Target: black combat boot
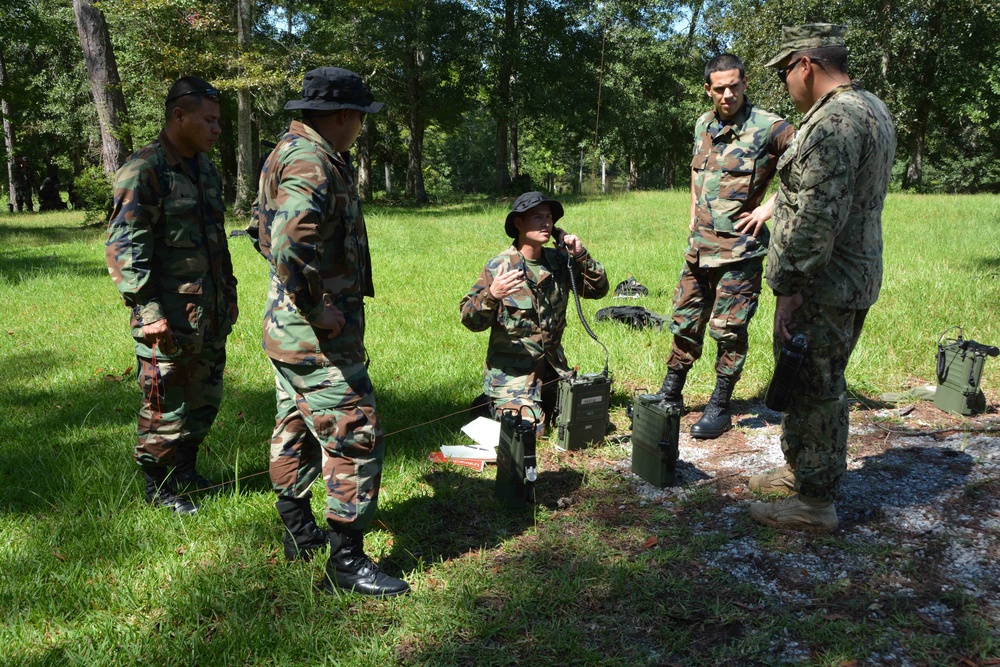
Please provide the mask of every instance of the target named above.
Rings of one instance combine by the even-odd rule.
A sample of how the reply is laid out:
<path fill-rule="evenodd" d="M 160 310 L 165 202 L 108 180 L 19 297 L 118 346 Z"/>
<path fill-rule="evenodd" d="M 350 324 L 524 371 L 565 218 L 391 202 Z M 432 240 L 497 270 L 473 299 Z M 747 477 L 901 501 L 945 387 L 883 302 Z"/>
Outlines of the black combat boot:
<path fill-rule="evenodd" d="M 687 370 L 679 370 L 669 369 L 660 388 L 660 394 L 664 395 L 665 401 L 676 404 L 683 408 L 683 401 L 682 390 L 686 380 Z"/>
<path fill-rule="evenodd" d="M 167 469 L 161 466 L 142 466 L 141 468 L 145 483 L 145 494 L 147 502 L 154 507 L 171 508 L 175 513 L 183 515 L 190 515 L 198 512 L 198 507 L 185 496 L 177 495 L 173 480 L 168 478 Z"/>
<path fill-rule="evenodd" d="M 730 376 L 719 375 L 713 392 L 705 408 L 701 419 L 690 428 L 691 437 L 703 439 L 713 439 L 720 436 L 732 428 L 730 399 L 738 378 Z"/>
<path fill-rule="evenodd" d="M 196 469 L 196 463 L 198 447 L 190 447 L 178 446 L 175 459 L 175 466 L 172 477 L 177 488 L 189 492 L 203 491 L 217 486 L 209 480 L 199 474 Z"/>
<path fill-rule="evenodd" d="M 285 558 L 289 561 L 299 560 L 308 562 L 312 559 L 314 552 L 328 545 L 328 533 L 317 526 L 312 512 L 309 500 L 304 498 L 279 497 L 276 503 L 278 514 L 285 527 L 283 541 Z"/>
<path fill-rule="evenodd" d="M 326 591 L 331 594 L 337 589 L 375 597 L 390 597 L 408 593 L 411 589 L 404 580 L 392 577 L 380 571 L 379 567 L 363 552 L 363 536 L 362 531 L 335 526 L 331 526 L 329 537 L 330 545 L 330 554 L 326 567 Z"/>

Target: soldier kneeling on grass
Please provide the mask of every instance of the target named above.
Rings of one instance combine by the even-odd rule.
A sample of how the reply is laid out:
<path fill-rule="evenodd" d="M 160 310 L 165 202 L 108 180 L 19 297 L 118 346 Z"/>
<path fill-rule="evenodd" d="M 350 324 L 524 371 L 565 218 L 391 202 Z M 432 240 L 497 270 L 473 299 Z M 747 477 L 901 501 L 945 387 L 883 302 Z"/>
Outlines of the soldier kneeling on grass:
<path fill-rule="evenodd" d="M 591 257 L 579 238 L 553 226 L 565 213 L 559 201 L 545 198 L 540 192 L 528 192 L 517 198 L 505 221 L 504 229 L 513 242 L 508 249 L 487 262 L 477 282 L 461 302 L 461 322 L 472 331 L 490 330 L 482 395 L 475 401 L 495 417 L 504 409 L 530 407 L 542 434 L 555 406 L 557 380 L 570 369 L 561 343 L 572 286 L 567 260 L 571 256 L 576 285 L 582 298 L 600 299 L 608 293 L 609 286 L 604 267 Z M 559 248 L 543 247 L 550 241 L 557 243 Z"/>

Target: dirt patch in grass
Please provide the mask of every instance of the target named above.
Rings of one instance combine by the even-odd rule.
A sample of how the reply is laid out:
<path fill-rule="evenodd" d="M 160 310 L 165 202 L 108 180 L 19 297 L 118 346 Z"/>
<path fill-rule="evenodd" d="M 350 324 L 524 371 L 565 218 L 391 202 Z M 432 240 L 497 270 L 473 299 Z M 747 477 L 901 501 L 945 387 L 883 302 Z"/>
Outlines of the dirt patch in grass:
<path fill-rule="evenodd" d="M 913 665 L 938 660 L 960 663 L 966 656 L 952 649 L 936 655 L 933 634 L 951 638 L 951 645 L 982 656 L 996 655 L 1000 624 L 1000 420 L 995 412 L 968 419 L 950 416 L 924 402 L 898 408 L 870 406 L 857 402 L 852 405 L 848 465 L 836 506 L 841 527 L 828 537 L 758 526 L 749 518 L 748 503 L 759 499 L 747 489 L 747 476 L 783 465 L 780 443 L 780 416 L 757 402 L 737 404 L 736 428 L 716 440 L 693 440 L 686 432 L 701 413 L 689 413 L 683 417 L 677 487 L 655 488 L 630 472 L 630 446 L 626 443 L 601 450 L 589 463 L 610 468 L 627 490 L 593 519 L 605 522 L 623 540 L 619 547 L 626 552 L 635 545 L 622 534 L 626 526 L 646 527 L 652 536 L 659 529 L 653 517 L 667 511 L 704 543 L 693 566 L 689 564 L 691 592 L 718 596 L 720 583 L 740 591 L 732 599 L 746 608 L 802 618 L 880 625 L 883 638 L 859 664 Z M 807 662 L 815 656 L 808 640 L 793 634 L 775 648 L 785 663 Z M 697 641 L 734 633 L 734 628 L 713 627 Z"/>

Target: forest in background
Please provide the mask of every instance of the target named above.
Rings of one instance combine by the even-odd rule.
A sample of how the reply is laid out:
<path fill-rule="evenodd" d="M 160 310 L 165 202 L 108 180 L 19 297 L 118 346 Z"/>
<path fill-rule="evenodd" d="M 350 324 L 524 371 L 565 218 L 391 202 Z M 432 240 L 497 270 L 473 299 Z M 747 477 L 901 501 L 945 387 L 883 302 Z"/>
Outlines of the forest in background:
<path fill-rule="evenodd" d="M 887 102 L 897 123 L 898 143 L 893 188 L 922 192 L 1000 192 L 1000 4 L 995 0 L 686 0 L 286 0 L 277 2 L 249 0 L 4 0 L 0 5 L 0 109 L 4 121 L 2 189 L 13 200 L 14 156 L 28 158 L 36 187 L 47 174 L 56 174 L 62 184 L 100 181 L 116 169 L 130 152 L 154 138 L 162 124 L 164 94 L 173 81 L 184 75 L 202 76 L 223 91 L 223 134 L 213 152 L 224 176 L 226 198 L 240 211 L 248 210 L 255 188 L 257 160 L 292 117 L 282 106 L 298 96 L 304 71 L 331 64 L 360 72 L 386 110 L 368 121 L 356 147 L 362 196 L 417 202 L 480 193 L 504 195 L 533 187 L 558 192 L 687 187 L 693 122 L 709 105 L 702 88 L 704 62 L 721 52 L 734 52 L 746 61 L 751 100 L 796 122 L 799 118 L 773 71 L 762 66 L 777 51 L 782 25 L 810 22 L 846 23 L 852 77 Z"/>

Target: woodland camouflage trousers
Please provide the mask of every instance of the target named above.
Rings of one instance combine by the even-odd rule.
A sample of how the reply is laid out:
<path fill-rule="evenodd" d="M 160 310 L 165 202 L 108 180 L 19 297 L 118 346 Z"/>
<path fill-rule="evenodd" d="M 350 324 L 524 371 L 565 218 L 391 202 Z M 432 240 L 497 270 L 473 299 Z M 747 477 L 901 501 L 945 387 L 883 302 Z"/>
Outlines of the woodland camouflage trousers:
<path fill-rule="evenodd" d="M 716 375 L 739 377 L 745 364 L 748 347 L 748 326 L 757 309 L 762 279 L 762 259 L 756 259 L 715 267 L 703 268 L 686 261 L 674 293 L 672 322 L 669 328 L 673 334 L 672 350 L 667 363 L 669 368 L 678 371 L 687 371 L 702 354 L 706 326 L 717 344 Z"/>
<path fill-rule="evenodd" d="M 275 371 L 277 407 L 276 423 L 270 446 L 270 478 L 279 495 L 300 498 L 310 498 L 310 486 L 322 474 L 327 492 L 327 521 L 356 529 L 366 529 L 372 522 L 376 511 L 384 452 L 384 439 L 376 411 L 373 387 L 364 363 L 328 367 L 286 364 L 272 360 Z"/>

